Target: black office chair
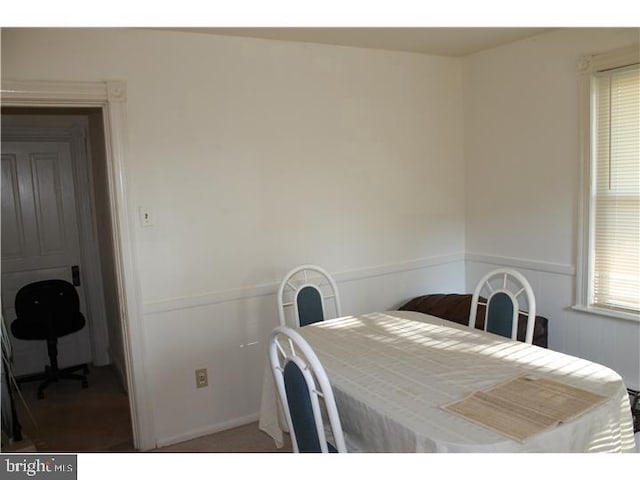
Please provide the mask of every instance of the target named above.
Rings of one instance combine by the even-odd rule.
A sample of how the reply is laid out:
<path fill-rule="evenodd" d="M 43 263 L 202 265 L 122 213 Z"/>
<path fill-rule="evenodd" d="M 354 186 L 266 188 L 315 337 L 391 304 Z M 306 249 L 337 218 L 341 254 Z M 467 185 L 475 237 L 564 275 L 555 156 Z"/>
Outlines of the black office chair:
<path fill-rule="evenodd" d="M 67 281 L 54 279 L 36 282 L 26 285 L 19 290 L 15 299 L 15 309 L 18 318 L 11 323 L 11 330 L 15 338 L 25 340 L 46 340 L 50 362 L 43 373 L 26 376 L 18 379 L 18 383 L 37 380 L 43 380 L 38 389 L 37 395 L 40 399 L 44 398 L 44 390 L 50 383 L 65 379 L 80 380 L 82 388 L 87 388 L 88 364 L 81 364 L 64 368 L 58 368 L 57 355 L 58 338 L 78 331 L 85 327 L 86 321 L 79 309 L 79 299 L 75 287 Z M 84 375 L 72 373 L 79 370 L 83 370 Z"/>

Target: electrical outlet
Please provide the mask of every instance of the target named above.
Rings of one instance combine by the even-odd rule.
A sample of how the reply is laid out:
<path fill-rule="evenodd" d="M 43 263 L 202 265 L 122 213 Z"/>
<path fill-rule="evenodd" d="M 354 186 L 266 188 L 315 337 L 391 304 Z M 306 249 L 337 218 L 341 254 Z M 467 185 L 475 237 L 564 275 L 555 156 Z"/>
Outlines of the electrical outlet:
<path fill-rule="evenodd" d="M 208 385 L 208 381 L 207 370 L 208 369 L 205 368 L 201 369 L 197 369 L 195 372 L 196 380 L 196 384 L 197 388 L 201 388 L 209 386 Z"/>

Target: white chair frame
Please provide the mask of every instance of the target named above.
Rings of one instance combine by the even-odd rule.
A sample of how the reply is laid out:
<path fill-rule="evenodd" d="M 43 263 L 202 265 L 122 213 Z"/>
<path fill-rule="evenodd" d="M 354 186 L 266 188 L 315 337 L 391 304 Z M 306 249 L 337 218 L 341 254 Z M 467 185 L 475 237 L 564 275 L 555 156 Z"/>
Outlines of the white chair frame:
<path fill-rule="evenodd" d="M 279 319 L 282 326 L 287 326 L 285 311 L 285 307 L 293 307 L 295 325 L 288 325 L 297 328 L 300 326 L 300 321 L 297 298 L 300 292 L 307 287 L 311 287 L 315 289 L 319 292 L 322 304 L 322 309 L 326 319 L 326 301 L 333 299 L 337 318 L 342 316 L 340 300 L 337 285 L 329 273 L 321 267 L 309 264 L 306 264 L 295 267 L 286 274 L 279 287 L 277 295 Z M 328 285 L 331 291 L 329 294 L 324 294 L 320 288 L 326 284 Z M 285 301 L 284 295 L 291 290 L 292 297 L 292 301 Z"/>
<path fill-rule="evenodd" d="M 287 399 L 284 380 L 284 367 L 289 362 L 294 362 L 302 372 L 304 376 L 312 406 L 313 415 L 322 453 L 328 453 L 328 447 L 320 400 L 323 399 L 324 407 L 333 438 L 331 438 L 338 453 L 346 453 L 347 451 L 341 424 L 332 389 L 325 371 L 314 351 L 306 341 L 295 329 L 284 326 L 278 326 L 272 331 L 269 344 L 269 359 L 281 404 L 291 438 L 294 453 L 299 453 L 299 449 Z"/>
<path fill-rule="evenodd" d="M 526 278 L 519 272 L 513 269 L 507 268 L 500 268 L 487 273 L 478 283 L 472 297 L 468 326 L 473 329 L 475 325 L 478 305 L 484 305 L 485 309 L 484 330 L 487 331 L 489 309 L 487 307 L 493 296 L 499 293 L 503 293 L 509 296 L 514 306 L 513 313 L 511 338 L 517 340 L 518 318 L 520 313 L 527 315 L 527 322 L 525 338 L 526 343 L 532 344 L 535 323 L 536 311 L 536 304 L 533 290 Z M 520 303 L 518 299 L 522 294 L 526 295 L 528 311 L 526 312 L 520 309 Z M 518 284 L 518 289 L 514 291 L 507 288 L 507 282 L 510 277 Z M 490 283 L 493 279 L 502 277 L 502 283 L 501 287 L 496 288 Z M 480 297 L 485 287 L 489 292 L 486 302 L 480 302 Z"/>

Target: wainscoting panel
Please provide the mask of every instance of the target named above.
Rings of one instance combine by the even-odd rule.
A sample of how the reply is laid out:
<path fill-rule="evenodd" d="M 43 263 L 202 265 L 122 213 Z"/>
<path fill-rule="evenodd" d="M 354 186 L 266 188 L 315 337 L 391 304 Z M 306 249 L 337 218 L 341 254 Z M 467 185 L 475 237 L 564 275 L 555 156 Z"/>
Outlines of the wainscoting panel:
<path fill-rule="evenodd" d="M 278 323 L 276 300 L 277 284 L 272 284 L 184 299 L 171 300 L 146 305 L 144 318 L 145 340 L 145 361 L 157 446 L 164 446 L 257 420 L 264 371 L 267 366 L 267 343 L 270 332 Z M 465 267 L 463 255 L 454 255 L 393 266 L 377 267 L 355 272 L 332 273 L 337 281 L 344 315 L 395 309 L 414 296 L 430 293 L 464 292 Z M 195 369 L 208 369 L 208 387 L 196 388 Z"/>

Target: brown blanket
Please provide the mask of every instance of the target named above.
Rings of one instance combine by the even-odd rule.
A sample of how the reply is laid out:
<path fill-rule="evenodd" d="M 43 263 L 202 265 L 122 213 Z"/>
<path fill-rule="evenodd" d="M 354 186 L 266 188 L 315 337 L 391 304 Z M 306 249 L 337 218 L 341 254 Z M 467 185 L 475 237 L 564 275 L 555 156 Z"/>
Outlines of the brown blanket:
<path fill-rule="evenodd" d="M 464 325 L 468 325 L 472 295 L 470 294 L 431 294 L 414 298 L 399 308 L 399 310 L 415 311 L 439 317 Z M 548 319 L 537 315 L 535 319 L 534 329 L 533 344 L 542 347 L 547 348 L 548 344 Z M 526 330 L 526 316 L 520 313 L 518 323 L 517 340 L 524 341 Z M 478 305 L 475 328 L 483 329 L 484 325 L 485 307 L 481 305 Z"/>

